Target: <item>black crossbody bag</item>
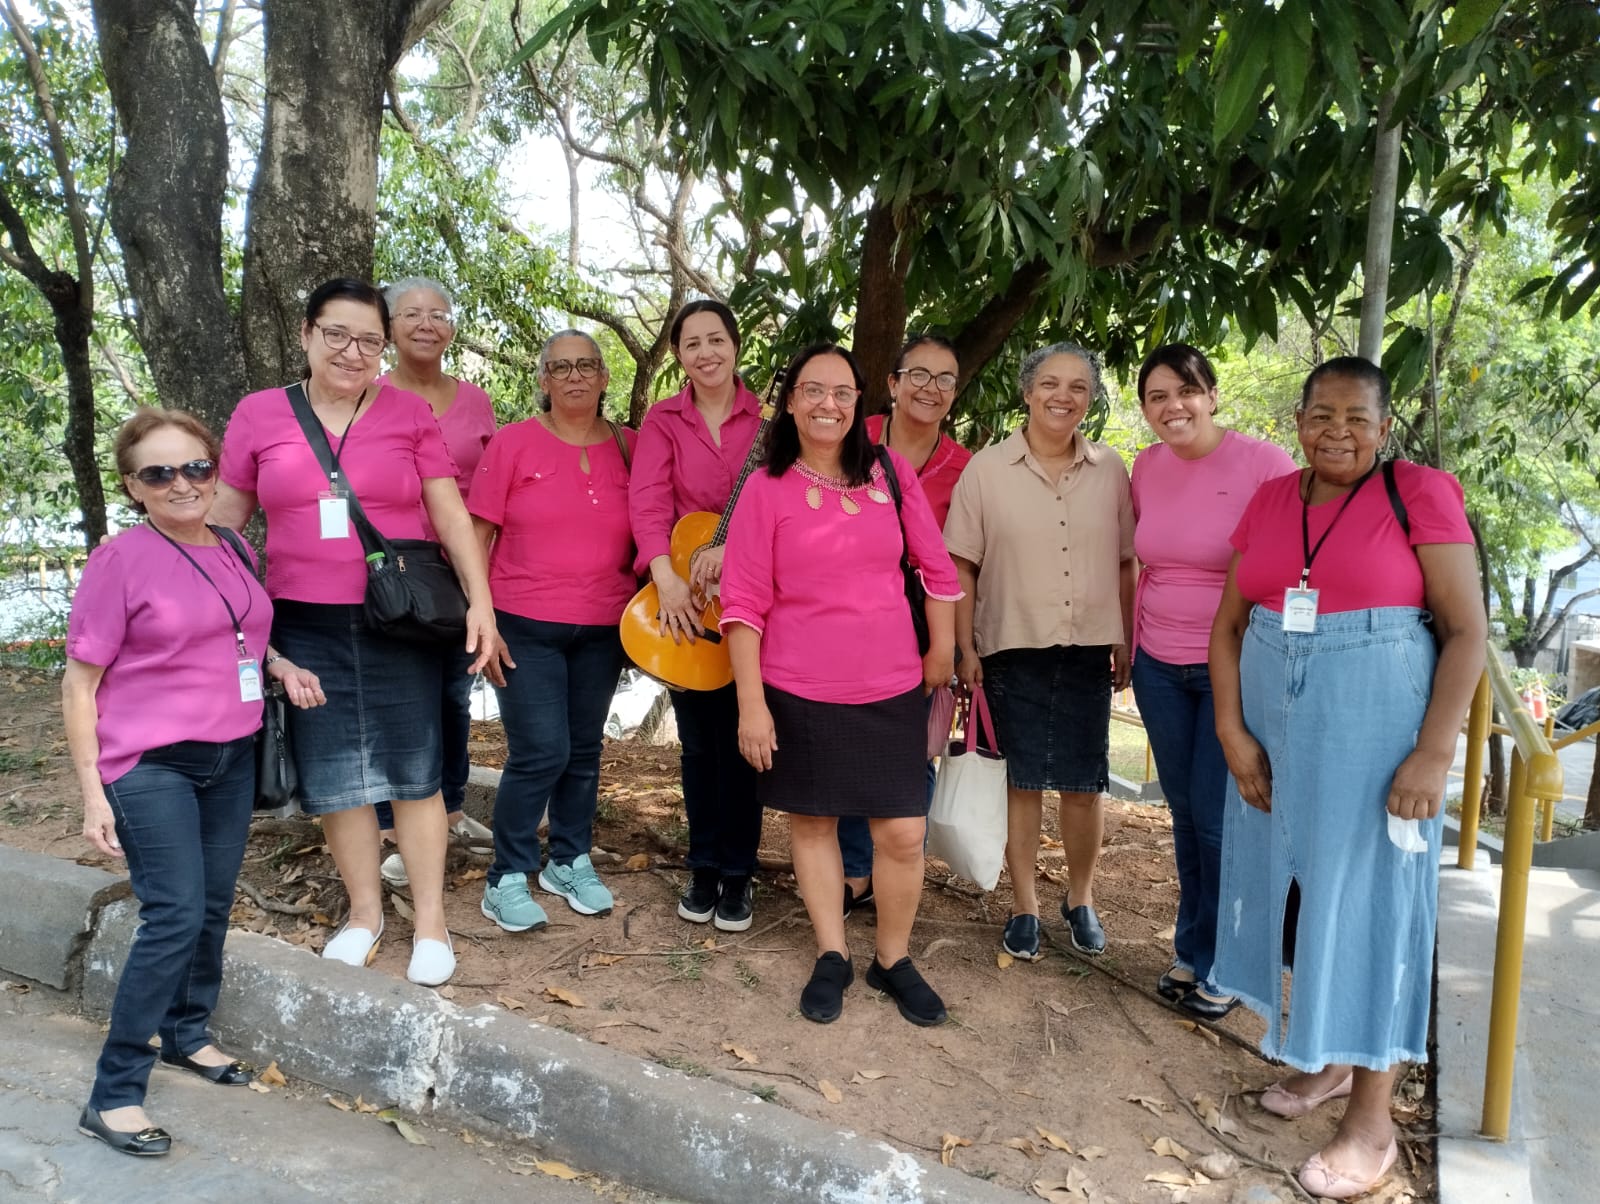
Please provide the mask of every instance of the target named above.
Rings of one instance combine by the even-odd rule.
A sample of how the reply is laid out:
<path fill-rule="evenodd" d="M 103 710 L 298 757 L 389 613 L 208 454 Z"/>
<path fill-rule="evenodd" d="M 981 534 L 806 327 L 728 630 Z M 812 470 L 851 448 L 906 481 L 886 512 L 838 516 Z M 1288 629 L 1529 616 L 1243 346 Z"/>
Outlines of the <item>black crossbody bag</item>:
<path fill-rule="evenodd" d="M 884 472 L 886 486 L 893 500 L 902 535 L 902 548 L 900 564 L 904 585 L 904 591 L 908 604 L 920 654 L 926 655 L 931 647 L 931 636 L 925 609 L 927 594 L 921 579 L 909 561 L 909 551 L 905 535 L 900 484 L 891 459 L 886 448 L 880 445 L 874 447 L 877 459 Z"/>
<path fill-rule="evenodd" d="M 369 627 L 391 638 L 429 645 L 465 642 L 467 599 L 439 544 L 431 540 L 387 539 L 368 520 L 354 491 L 348 493 L 349 513 L 365 554 L 368 575 L 362 614 Z M 310 405 L 303 384 L 297 382 L 287 388 L 288 398 L 308 443 L 331 484 L 336 471 L 328 436 Z"/>

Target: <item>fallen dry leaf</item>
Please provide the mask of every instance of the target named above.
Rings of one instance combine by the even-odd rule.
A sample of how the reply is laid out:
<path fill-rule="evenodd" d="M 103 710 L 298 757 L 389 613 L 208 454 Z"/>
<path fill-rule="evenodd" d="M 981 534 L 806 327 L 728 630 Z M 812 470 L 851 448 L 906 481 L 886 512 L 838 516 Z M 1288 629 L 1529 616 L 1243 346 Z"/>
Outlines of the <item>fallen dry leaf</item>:
<path fill-rule="evenodd" d="M 1145 1108 L 1157 1116 L 1161 1116 L 1171 1111 L 1170 1106 L 1159 1100 L 1140 1095 L 1131 1095 L 1124 1098 L 1129 1102 L 1133 1102 Z"/>
<path fill-rule="evenodd" d="M 582 1173 L 561 1162 L 553 1160 L 537 1160 L 534 1164 L 535 1168 L 546 1175 L 564 1180 L 573 1180 L 580 1177 Z"/>
<path fill-rule="evenodd" d="M 453 986 L 447 984 L 437 989 L 438 996 L 452 1001 L 457 995 Z"/>
<path fill-rule="evenodd" d="M 1076 1152 L 1077 1156 L 1086 1161 L 1092 1161 L 1106 1155 L 1107 1151 L 1102 1147 L 1094 1145 L 1079 1148 Z"/>
<path fill-rule="evenodd" d="M 399 1134 L 410 1144 L 417 1145 L 427 1145 L 428 1143 L 400 1113 L 396 1107 L 377 1112 L 377 1118 L 381 1121 L 394 1127 Z"/>
<path fill-rule="evenodd" d="M 327 1103 L 339 1110 L 347 1113 L 352 1111 L 352 1107 L 349 1103 L 331 1095 L 325 1095 L 325 1099 Z"/>
<path fill-rule="evenodd" d="M 1236 1123 L 1224 1115 L 1216 1103 L 1206 1095 L 1200 1094 L 1193 1097 L 1192 1104 L 1206 1126 L 1221 1135 L 1238 1137 L 1241 1133 Z"/>
<path fill-rule="evenodd" d="M 652 863 L 650 854 L 641 852 L 630 856 L 625 863 L 625 868 L 631 871 L 639 871 L 648 869 Z"/>
<path fill-rule="evenodd" d="M 717 938 L 713 937 L 706 937 L 701 943 L 701 947 L 708 950 L 715 949 L 717 945 Z"/>
<path fill-rule="evenodd" d="M 1069 1154 L 1073 1153 L 1072 1147 L 1060 1136 L 1041 1126 L 1035 1126 L 1036 1130 L 1042 1139 L 1053 1148 Z"/>
<path fill-rule="evenodd" d="M 1174 1140 L 1166 1136 L 1161 1136 L 1151 1143 L 1149 1150 L 1159 1156 L 1173 1158 L 1185 1163 L 1193 1156 L 1191 1152 Z"/>
<path fill-rule="evenodd" d="M 1063 1017 L 1070 1017 L 1073 1010 L 1058 1002 L 1050 1000 L 1040 1001 L 1048 1010 Z"/>
<path fill-rule="evenodd" d="M 522 1001 L 503 994 L 497 994 L 495 997 L 497 1002 L 509 1011 L 526 1011 L 526 1004 Z"/>
<path fill-rule="evenodd" d="M 723 1051 L 731 1054 L 742 1064 L 758 1065 L 760 1061 L 758 1056 L 732 1043 L 724 1042 L 721 1047 Z"/>
<path fill-rule="evenodd" d="M 576 994 L 559 987 L 547 986 L 543 992 L 544 996 L 554 1001 L 562 1003 L 574 1008 L 582 1008 L 587 1006 L 584 1000 Z"/>
<path fill-rule="evenodd" d="M 850 1083 L 857 1085 L 885 1078 L 887 1073 L 881 1070 L 869 1069 L 856 1071 L 851 1078 Z"/>
<path fill-rule="evenodd" d="M 1002 1145 L 1019 1151 L 1029 1158 L 1035 1160 L 1041 1159 L 1042 1155 L 1032 1141 L 1023 1136 L 1005 1140 Z"/>
<path fill-rule="evenodd" d="M 355 1101 L 355 1108 L 357 1112 L 369 1114 L 380 1112 L 379 1106 L 366 1103 L 362 1097 L 358 1095 Z"/>
<path fill-rule="evenodd" d="M 465 870 L 454 879 L 456 885 L 461 886 L 473 881 L 487 878 L 487 870 L 480 867 L 472 867 Z"/>
<path fill-rule="evenodd" d="M 623 956 L 610 954 L 597 953 L 590 956 L 585 965 L 591 967 L 603 967 L 617 964 L 626 960 Z"/>
<path fill-rule="evenodd" d="M 335 923 L 330 917 L 321 911 L 313 912 L 310 918 L 314 923 L 324 927 L 332 927 Z"/>
<path fill-rule="evenodd" d="M 1220 1037 L 1208 1028 L 1188 1020 L 1177 1020 L 1174 1022 L 1181 1027 L 1206 1039 L 1215 1046 L 1220 1047 Z"/>
<path fill-rule="evenodd" d="M 259 1072 L 258 1079 L 266 1085 L 282 1087 L 287 1085 L 286 1079 L 279 1069 L 275 1059 L 266 1068 Z"/>
<path fill-rule="evenodd" d="M 1070 1168 L 1066 1178 L 1040 1178 L 1030 1185 L 1032 1191 L 1041 1198 L 1056 1204 L 1068 1204 L 1072 1202 L 1088 1200 L 1091 1183 L 1083 1173 L 1075 1168 Z"/>
<path fill-rule="evenodd" d="M 843 1095 L 839 1088 L 826 1079 L 820 1079 L 817 1085 L 818 1090 L 830 1103 L 837 1104 L 842 1103 Z"/>
<path fill-rule="evenodd" d="M 999 968 L 1003 970 L 1011 967 L 1014 963 L 1014 957 L 1010 954 L 1004 951 L 1000 951 L 996 956 L 996 963 Z"/>
<path fill-rule="evenodd" d="M 397 914 L 409 921 L 414 921 L 415 917 L 414 909 L 404 897 L 398 894 L 393 894 L 391 900 Z"/>
<path fill-rule="evenodd" d="M 941 1139 L 940 1162 L 946 1166 L 952 1166 L 954 1151 L 960 1147 L 972 1146 L 972 1142 L 968 1139 L 951 1133 L 944 1133 Z"/>
<path fill-rule="evenodd" d="M 253 1091 L 264 1094 L 271 1093 L 271 1088 L 257 1080 L 251 1080 L 247 1085 Z"/>

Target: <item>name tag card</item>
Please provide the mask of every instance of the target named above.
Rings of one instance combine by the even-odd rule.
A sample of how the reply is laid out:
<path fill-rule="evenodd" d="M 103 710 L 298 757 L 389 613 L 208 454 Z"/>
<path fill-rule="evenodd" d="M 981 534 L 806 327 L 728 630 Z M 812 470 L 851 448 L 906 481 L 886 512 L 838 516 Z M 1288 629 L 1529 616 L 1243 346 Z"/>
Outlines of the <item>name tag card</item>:
<path fill-rule="evenodd" d="M 259 702 L 263 700 L 261 673 L 258 662 L 254 658 L 238 661 L 238 674 L 241 702 Z"/>
<path fill-rule="evenodd" d="M 1319 590 L 1309 588 L 1287 588 L 1284 595 L 1282 630 L 1288 632 L 1315 633 Z"/>
<path fill-rule="evenodd" d="M 350 534 L 348 496 L 341 490 L 330 490 L 319 493 L 319 508 L 320 538 L 324 540 L 348 538 Z"/>

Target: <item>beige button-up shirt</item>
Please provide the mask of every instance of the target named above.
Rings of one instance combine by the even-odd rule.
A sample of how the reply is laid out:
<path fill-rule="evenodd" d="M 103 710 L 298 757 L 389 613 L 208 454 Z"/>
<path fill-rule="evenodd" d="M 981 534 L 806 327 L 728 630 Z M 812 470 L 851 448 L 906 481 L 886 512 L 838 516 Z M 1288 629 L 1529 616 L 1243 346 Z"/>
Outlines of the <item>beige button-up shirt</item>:
<path fill-rule="evenodd" d="M 1004 440 L 977 453 L 957 483 L 943 535 L 950 554 L 978 565 L 973 641 L 981 655 L 1013 648 L 1110 645 L 1125 642 L 1120 601 L 1120 565 L 1134 557 L 1134 520 L 1127 469 L 1114 449 L 1075 433 L 1073 459 L 1056 484 L 1035 459 L 1020 428 Z"/>

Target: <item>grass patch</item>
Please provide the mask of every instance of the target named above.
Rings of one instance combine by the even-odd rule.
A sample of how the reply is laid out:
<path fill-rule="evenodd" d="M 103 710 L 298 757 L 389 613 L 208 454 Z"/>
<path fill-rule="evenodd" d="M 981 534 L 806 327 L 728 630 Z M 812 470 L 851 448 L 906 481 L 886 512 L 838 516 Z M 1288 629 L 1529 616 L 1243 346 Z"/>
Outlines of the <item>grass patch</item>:
<path fill-rule="evenodd" d="M 666 962 L 674 977 L 682 981 L 697 982 L 702 979 L 705 963 L 710 956 L 706 951 L 694 950 L 685 950 L 668 955 Z"/>
<path fill-rule="evenodd" d="M 711 1071 L 706 1067 L 678 1054 L 670 1054 L 658 1057 L 656 1061 L 665 1068 L 671 1069 L 692 1077 L 711 1077 Z"/>
<path fill-rule="evenodd" d="M 767 1103 L 772 1103 L 776 1102 L 778 1094 L 776 1086 L 752 1083 L 748 1089 L 752 1095 Z"/>
<path fill-rule="evenodd" d="M 758 973 L 744 961 L 735 961 L 734 972 L 739 982 L 748 989 L 752 989 L 760 984 L 761 979 Z"/>

